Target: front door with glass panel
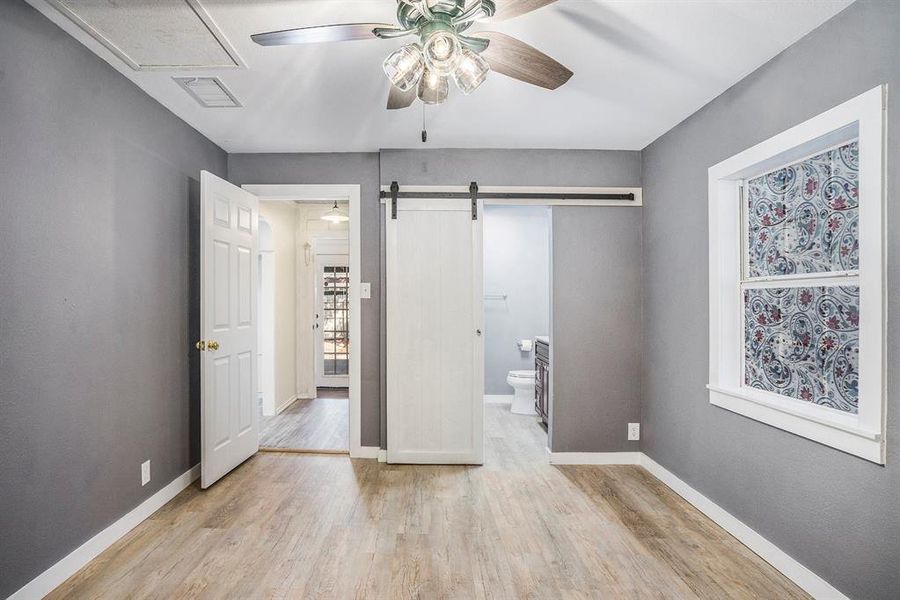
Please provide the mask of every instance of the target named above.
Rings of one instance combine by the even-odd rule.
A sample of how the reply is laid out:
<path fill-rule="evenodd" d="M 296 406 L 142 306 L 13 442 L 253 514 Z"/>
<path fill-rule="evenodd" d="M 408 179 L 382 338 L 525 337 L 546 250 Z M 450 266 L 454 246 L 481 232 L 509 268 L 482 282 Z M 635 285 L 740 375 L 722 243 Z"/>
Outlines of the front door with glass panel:
<path fill-rule="evenodd" d="M 316 353 L 316 386 L 321 387 L 349 387 L 349 260 L 347 255 L 317 255 L 317 262 Z"/>

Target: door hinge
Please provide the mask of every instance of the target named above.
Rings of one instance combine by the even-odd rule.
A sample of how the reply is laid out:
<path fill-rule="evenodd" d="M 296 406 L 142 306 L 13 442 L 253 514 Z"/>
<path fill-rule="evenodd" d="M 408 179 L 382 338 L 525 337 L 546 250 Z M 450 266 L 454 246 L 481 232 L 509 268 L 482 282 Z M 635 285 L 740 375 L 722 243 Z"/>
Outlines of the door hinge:
<path fill-rule="evenodd" d="M 477 207 L 477 200 L 478 186 L 477 182 L 470 182 L 470 187 L 469 189 L 471 197 L 471 202 L 472 220 L 478 220 Z"/>
<path fill-rule="evenodd" d="M 393 181 L 390 186 L 391 198 L 391 218 L 395 220 L 397 217 L 397 195 L 399 190 L 399 186 L 397 181 Z"/>

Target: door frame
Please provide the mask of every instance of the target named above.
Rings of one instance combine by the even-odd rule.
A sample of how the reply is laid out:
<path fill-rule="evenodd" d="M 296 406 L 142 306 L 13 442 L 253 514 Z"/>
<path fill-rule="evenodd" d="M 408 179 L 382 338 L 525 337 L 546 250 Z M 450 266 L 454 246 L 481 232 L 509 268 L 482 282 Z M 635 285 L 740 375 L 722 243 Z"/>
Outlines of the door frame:
<path fill-rule="evenodd" d="M 263 396 L 262 405 L 262 416 L 274 416 L 278 413 L 275 399 L 274 362 L 274 289 L 275 282 L 274 273 L 274 251 L 269 247 L 263 249 L 260 242 L 258 252 L 258 285 L 257 320 L 259 345 L 258 350 L 258 364 L 257 369 L 259 394 Z M 271 226 L 261 215 L 258 220 L 259 225 L 260 241 L 263 224 L 268 229 L 271 236 Z M 261 317 L 265 311 L 266 321 Z"/>
<path fill-rule="evenodd" d="M 349 408 L 349 435 L 350 457 L 355 458 L 374 458 L 378 456 L 379 448 L 363 446 L 361 442 L 361 363 L 363 352 L 361 341 L 361 303 L 360 299 L 361 275 L 360 271 L 361 259 L 361 223 L 360 184 L 332 184 L 328 185 L 292 184 L 246 184 L 241 186 L 245 190 L 258 196 L 260 201 L 347 201 L 349 206 L 350 295 Z"/>

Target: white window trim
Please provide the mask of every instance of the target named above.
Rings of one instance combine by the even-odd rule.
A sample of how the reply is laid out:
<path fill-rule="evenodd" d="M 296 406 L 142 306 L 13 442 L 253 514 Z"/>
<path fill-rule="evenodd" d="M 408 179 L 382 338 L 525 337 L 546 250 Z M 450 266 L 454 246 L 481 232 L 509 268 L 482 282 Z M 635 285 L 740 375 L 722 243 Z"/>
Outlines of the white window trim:
<path fill-rule="evenodd" d="M 712 404 L 879 464 L 885 463 L 885 334 L 886 316 L 884 237 L 886 147 L 885 118 L 887 86 L 879 86 L 709 168 L 709 290 L 710 326 L 709 393 Z M 743 308 L 740 291 L 744 236 L 740 186 L 743 181 L 805 158 L 823 149 L 858 137 L 860 156 L 859 188 L 861 201 L 859 213 L 860 267 L 858 273 L 831 274 L 860 286 L 860 375 L 859 412 L 855 415 L 743 386 Z"/>

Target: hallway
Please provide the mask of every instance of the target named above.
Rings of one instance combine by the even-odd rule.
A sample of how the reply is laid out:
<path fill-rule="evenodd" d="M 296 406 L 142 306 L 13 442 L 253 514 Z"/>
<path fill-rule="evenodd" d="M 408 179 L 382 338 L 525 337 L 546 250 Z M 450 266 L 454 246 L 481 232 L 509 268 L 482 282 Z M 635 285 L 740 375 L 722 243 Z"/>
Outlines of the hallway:
<path fill-rule="evenodd" d="M 349 447 L 349 390 L 345 388 L 319 388 L 315 399 L 297 399 L 279 414 L 269 417 L 260 415 L 259 447 L 263 449 L 278 448 L 278 449 L 329 450 L 347 451 Z"/>

